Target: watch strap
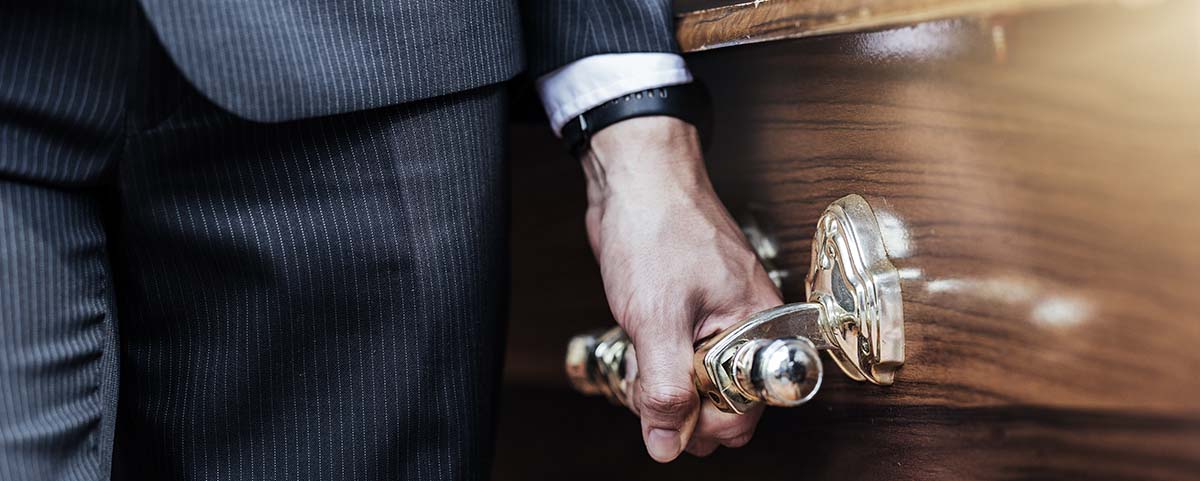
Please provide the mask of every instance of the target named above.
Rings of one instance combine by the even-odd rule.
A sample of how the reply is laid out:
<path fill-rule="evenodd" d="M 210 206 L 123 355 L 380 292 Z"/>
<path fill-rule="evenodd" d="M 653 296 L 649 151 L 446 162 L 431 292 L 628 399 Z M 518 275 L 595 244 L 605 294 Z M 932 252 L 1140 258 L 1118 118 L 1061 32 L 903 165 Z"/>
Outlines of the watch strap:
<path fill-rule="evenodd" d="M 700 82 L 654 88 L 628 94 L 606 102 L 580 115 L 564 125 L 561 131 L 562 137 L 571 153 L 577 157 L 585 152 L 590 145 L 590 138 L 597 132 L 617 122 L 631 118 L 661 115 L 675 117 L 692 124 L 698 131 L 702 144 L 706 144 L 711 127 L 711 101 L 707 91 Z"/>

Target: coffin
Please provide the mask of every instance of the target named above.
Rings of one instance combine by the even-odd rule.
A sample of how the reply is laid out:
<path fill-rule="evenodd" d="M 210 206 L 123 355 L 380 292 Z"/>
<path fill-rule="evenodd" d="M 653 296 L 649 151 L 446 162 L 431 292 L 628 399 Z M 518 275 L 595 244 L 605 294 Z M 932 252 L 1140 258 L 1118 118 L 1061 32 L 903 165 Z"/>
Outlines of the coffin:
<path fill-rule="evenodd" d="M 736 5 L 710 0 L 679 3 L 678 35 L 694 73 L 710 86 L 718 119 L 708 159 L 715 184 L 732 213 L 755 216 L 781 245 L 779 266 L 794 274 L 783 284 L 786 299 L 801 300 L 816 220 L 829 203 L 850 193 L 866 196 L 905 237 L 889 253 L 902 278 L 907 358 L 893 385 L 884 387 L 850 381 L 826 360 L 828 374 L 816 400 L 799 408 L 769 409 L 753 442 L 743 448 L 658 466 L 643 453 L 636 419 L 621 408 L 570 391 L 562 371 L 563 348 L 572 334 L 613 323 L 583 231 L 583 174 L 542 124 L 529 122 L 513 125 L 513 298 L 496 479 L 1200 479 L 1200 2 L 1190 0 L 1138 2 L 897 0 L 765 1 Z"/>

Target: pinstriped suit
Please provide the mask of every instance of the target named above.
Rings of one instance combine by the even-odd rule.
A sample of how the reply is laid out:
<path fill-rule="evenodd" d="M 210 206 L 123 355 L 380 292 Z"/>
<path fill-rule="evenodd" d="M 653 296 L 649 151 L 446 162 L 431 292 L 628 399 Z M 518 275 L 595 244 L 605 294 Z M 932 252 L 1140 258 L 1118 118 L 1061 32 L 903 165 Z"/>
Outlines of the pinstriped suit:
<path fill-rule="evenodd" d="M 140 0 L 167 50 L 188 79 L 218 105 L 251 120 L 280 121 L 373 108 L 460 91 L 506 80 L 521 70 L 525 57 L 521 39 L 522 18 L 532 74 L 538 75 L 593 53 L 674 51 L 669 0 L 519 0 L 445 0 L 423 1 L 348 0 L 331 2 L 311 0 Z"/>
<path fill-rule="evenodd" d="M 0 7 L 0 480 L 93 479 L 315 480 L 476 479 L 487 475 L 505 299 L 507 206 L 505 153 L 506 81 L 527 62 L 535 75 L 595 52 L 673 51 L 666 0 L 531 0 L 524 3 L 384 0 L 322 1 L 12 0 Z"/>

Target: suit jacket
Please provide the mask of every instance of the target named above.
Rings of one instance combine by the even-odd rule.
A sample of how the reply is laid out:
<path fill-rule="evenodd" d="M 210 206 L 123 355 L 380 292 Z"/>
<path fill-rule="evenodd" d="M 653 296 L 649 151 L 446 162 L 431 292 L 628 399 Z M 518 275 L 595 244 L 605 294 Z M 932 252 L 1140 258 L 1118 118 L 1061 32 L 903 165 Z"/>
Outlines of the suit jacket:
<path fill-rule="evenodd" d="M 218 105 L 242 117 L 258 121 L 283 121 L 381 107 L 470 89 L 510 79 L 528 65 L 535 76 L 585 56 L 599 53 L 676 51 L 669 0 L 140 0 L 142 7 L 170 56 L 194 86 Z"/>

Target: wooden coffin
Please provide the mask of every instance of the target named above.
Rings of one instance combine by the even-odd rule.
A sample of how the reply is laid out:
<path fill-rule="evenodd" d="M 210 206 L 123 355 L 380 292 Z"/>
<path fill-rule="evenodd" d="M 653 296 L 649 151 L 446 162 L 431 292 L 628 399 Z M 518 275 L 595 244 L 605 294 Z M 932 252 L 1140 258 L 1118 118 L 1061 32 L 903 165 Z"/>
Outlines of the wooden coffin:
<path fill-rule="evenodd" d="M 783 289 L 788 300 L 801 300 L 815 222 L 828 203 L 847 194 L 863 194 L 906 234 L 903 246 L 889 252 L 902 275 L 907 361 L 892 387 L 851 382 L 827 360 L 825 384 L 815 401 L 796 409 L 769 409 L 753 442 L 743 448 L 658 466 L 643 453 L 635 417 L 599 398 L 584 398 L 568 389 L 560 363 L 567 337 L 612 322 L 583 233 L 583 176 L 542 124 L 515 124 L 513 154 L 513 305 L 496 470 L 500 479 L 1200 479 L 1200 1 L 1149 2 L 866 0 L 851 2 L 767 1 L 725 7 L 718 1 L 680 2 L 679 37 L 694 73 L 708 84 L 715 97 L 716 135 L 708 156 L 714 181 L 731 212 L 754 211 L 783 247 L 778 263 L 794 275 Z"/>

